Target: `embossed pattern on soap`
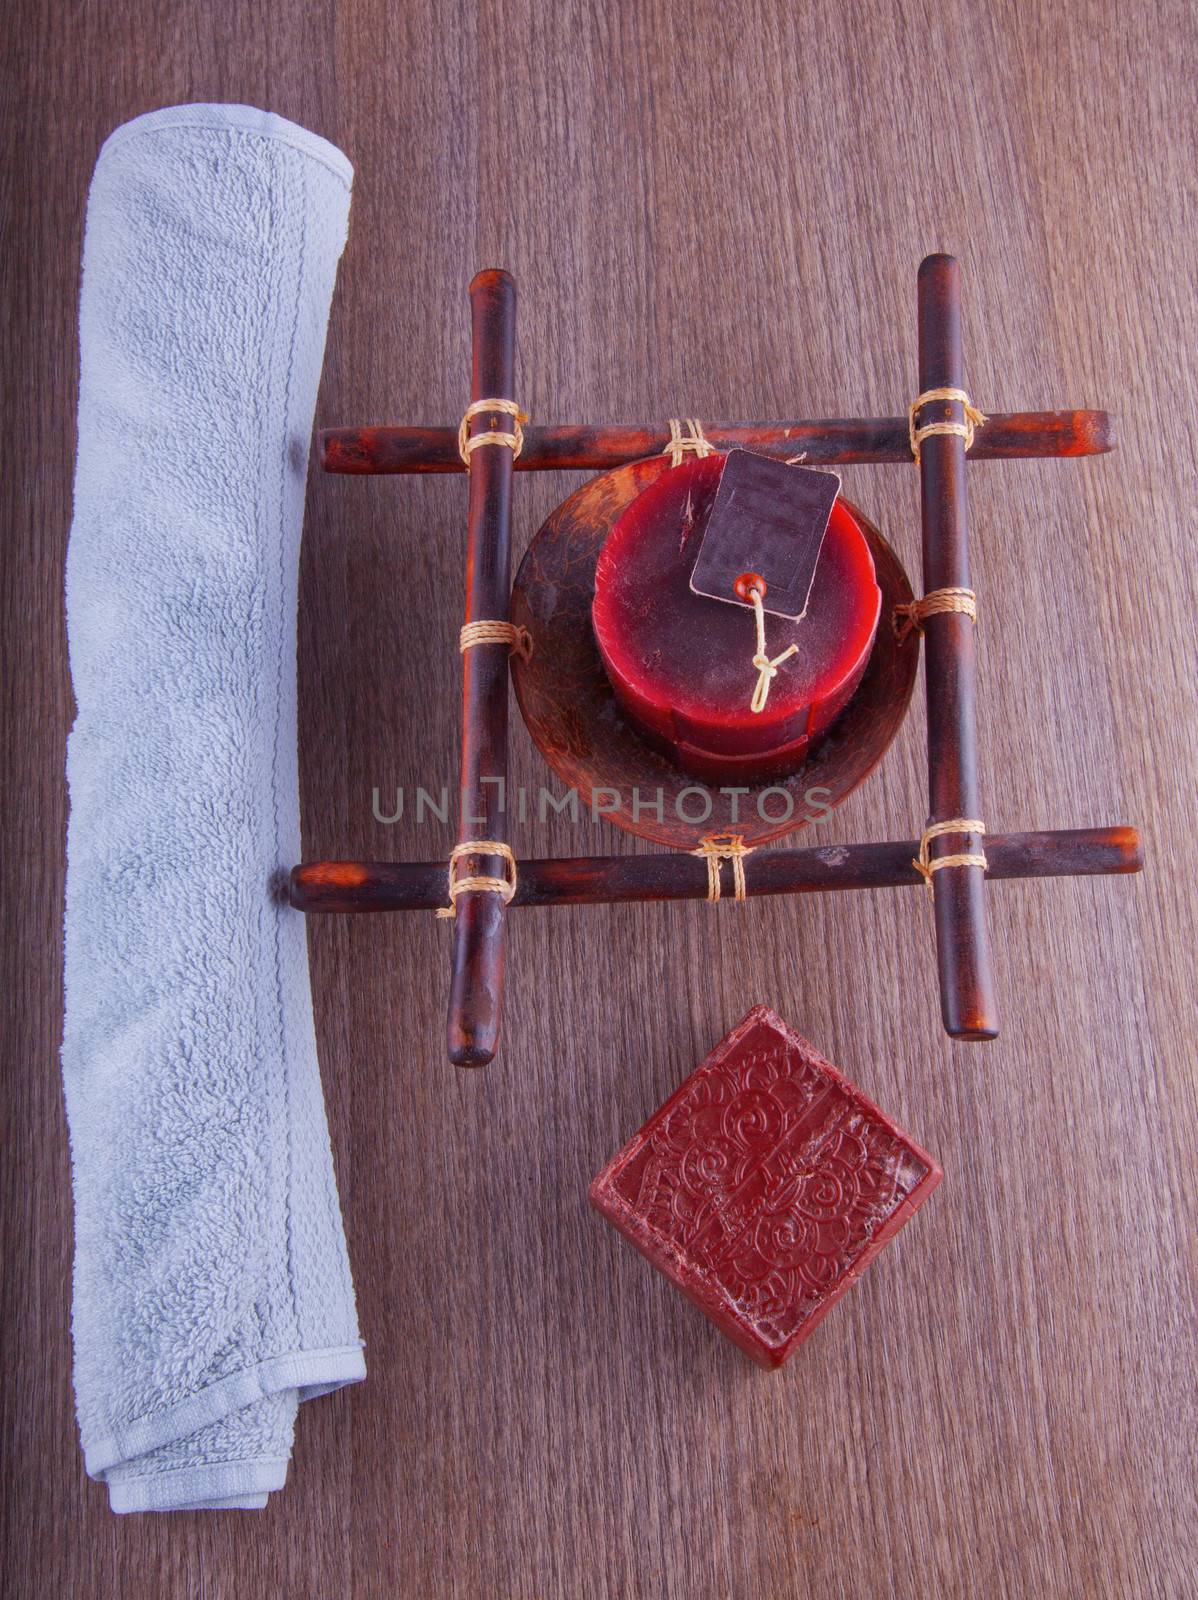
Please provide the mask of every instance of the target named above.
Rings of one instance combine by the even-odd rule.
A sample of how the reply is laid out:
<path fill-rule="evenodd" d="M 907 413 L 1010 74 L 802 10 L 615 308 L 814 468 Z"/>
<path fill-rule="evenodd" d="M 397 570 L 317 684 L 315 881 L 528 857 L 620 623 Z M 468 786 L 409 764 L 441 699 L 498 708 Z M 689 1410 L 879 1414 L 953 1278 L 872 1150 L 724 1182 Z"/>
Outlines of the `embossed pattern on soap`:
<path fill-rule="evenodd" d="M 856 1277 L 878 1249 L 932 1190 L 941 1175 L 935 1163 L 786 1025 L 763 1007 L 750 1014 L 595 1181 L 591 1200 L 647 1255 L 753 1356 L 771 1366 L 780 1362 Z"/>

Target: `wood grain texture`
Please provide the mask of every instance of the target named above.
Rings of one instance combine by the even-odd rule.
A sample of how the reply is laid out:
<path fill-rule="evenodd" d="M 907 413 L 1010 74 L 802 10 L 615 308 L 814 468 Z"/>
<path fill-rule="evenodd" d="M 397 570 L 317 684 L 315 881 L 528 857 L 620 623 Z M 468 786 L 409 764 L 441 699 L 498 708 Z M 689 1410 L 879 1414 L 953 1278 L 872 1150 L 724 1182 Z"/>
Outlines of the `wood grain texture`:
<path fill-rule="evenodd" d="M 5 1591 L 14 1597 L 501 1596 L 506 1600 L 948 1596 L 1193 1596 L 1198 1554 L 1194 1493 L 1195 1160 L 1195 484 L 1195 13 L 1181 0 L 969 3 L 940 7 L 741 5 L 300 0 L 286 7 L 165 0 L 17 0 L 8 19 L 4 369 L 6 425 L 29 441 L 3 473 L 3 1222 Z M 371 1376 L 363 1386 L 303 1409 L 291 1482 L 265 1512 L 114 1519 L 81 1468 L 69 1381 L 69 1165 L 58 1072 L 65 737 L 71 713 L 61 596 L 74 444 L 77 284 L 85 190 L 101 137 L 133 113 L 195 97 L 266 104 L 340 143 L 359 170 L 317 423 L 443 422 L 460 414 L 470 379 L 464 288 L 478 266 L 505 265 L 521 286 L 516 391 L 538 421 L 899 414 L 916 383 L 913 272 L 933 248 L 962 260 L 967 385 L 984 408 L 1107 405 L 1119 414 L 1120 451 L 1088 462 L 994 462 L 970 475 L 972 576 L 983 614 L 977 637 L 980 785 L 993 830 L 1140 823 L 1148 861 L 1142 877 L 1006 884 L 989 898 L 1001 1040 L 953 1047 L 939 1033 L 931 914 L 911 894 L 531 910 L 511 919 L 504 1055 L 480 1074 L 455 1073 L 442 1060 L 447 930 L 430 917 L 317 918 L 310 929 L 320 1046 Z M 947 1174 L 938 1193 L 782 1374 L 755 1372 L 586 1208 L 586 1183 L 724 1032 L 756 1001 L 769 1002 L 937 1155 Z M 374 821 L 371 789 L 455 786 L 464 509 L 461 480 L 312 477 L 301 600 L 301 756 L 307 857 L 424 858 L 449 851 L 452 827 Z M 808 842 L 905 837 L 923 822 L 924 713 L 918 702 L 881 768 Z M 919 487 L 909 466 L 846 468 L 846 490 L 916 567 Z M 512 830 L 523 856 L 627 850 L 631 840 L 561 820 Z M 514 488 L 515 555 L 576 478 L 535 472 Z M 512 778 L 535 789 L 544 769 L 513 718 Z"/>

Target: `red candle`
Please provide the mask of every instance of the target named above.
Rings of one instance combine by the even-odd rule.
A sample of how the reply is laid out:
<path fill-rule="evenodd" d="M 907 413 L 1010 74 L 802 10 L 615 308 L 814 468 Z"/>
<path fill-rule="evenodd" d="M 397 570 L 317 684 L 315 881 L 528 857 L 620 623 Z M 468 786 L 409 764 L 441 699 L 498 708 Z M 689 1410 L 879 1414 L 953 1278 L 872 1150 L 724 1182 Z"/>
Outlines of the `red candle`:
<path fill-rule="evenodd" d="M 687 770 L 712 780 L 763 779 L 795 770 L 810 740 L 823 731 L 847 702 L 866 668 L 882 600 L 866 538 L 843 500 L 835 500 L 803 619 L 795 622 L 765 611 L 766 654 L 773 660 L 794 644 L 797 652 L 778 665 L 761 712 L 750 708 L 759 673 L 753 664 L 756 642 L 754 609 L 693 593 L 689 582 L 727 457 L 719 453 L 666 471 L 627 507 L 614 524 L 598 558 L 592 616 L 598 648 L 619 703 L 643 734 Z M 743 585 L 735 598 L 750 599 Z"/>
<path fill-rule="evenodd" d="M 590 1202 L 758 1364 L 775 1368 L 787 1359 L 941 1180 L 941 1168 L 870 1100 L 767 1007 L 759 1005 L 726 1037 L 591 1184 Z"/>

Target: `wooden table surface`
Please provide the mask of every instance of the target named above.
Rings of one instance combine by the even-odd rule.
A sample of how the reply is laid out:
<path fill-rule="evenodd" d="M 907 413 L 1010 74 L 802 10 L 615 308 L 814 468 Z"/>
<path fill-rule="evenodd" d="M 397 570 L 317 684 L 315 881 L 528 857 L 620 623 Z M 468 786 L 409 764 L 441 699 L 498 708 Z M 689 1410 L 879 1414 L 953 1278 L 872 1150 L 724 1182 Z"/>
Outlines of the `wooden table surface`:
<path fill-rule="evenodd" d="M 1198 1591 L 1195 1501 L 1195 599 L 1195 13 L 1181 0 L 1139 4 L 746 5 L 296 0 L 290 5 L 26 0 L 6 27 L 17 91 L 6 99 L 4 646 L 4 1417 L 7 1593 L 13 1596 L 627 1597 L 1192 1596 Z M 468 388 L 467 280 L 479 265 L 507 265 L 520 283 L 519 395 L 541 421 L 897 413 L 915 388 L 915 267 L 934 248 L 962 259 L 968 386 L 994 409 L 1105 405 L 1119 414 L 1122 450 L 1088 462 L 994 463 L 972 469 L 985 817 L 994 830 L 1131 822 L 1144 828 L 1147 866 L 1141 878 L 995 884 L 988 899 L 1004 1030 L 998 1043 L 951 1046 L 939 1030 L 929 906 L 916 890 L 797 901 L 529 911 L 511 917 L 505 1047 L 493 1068 L 466 1076 L 442 1059 L 449 934 L 431 916 L 319 921 L 310 930 L 319 1040 L 369 1368 L 366 1384 L 302 1409 L 291 1481 L 264 1512 L 114 1518 L 81 1467 L 69 1381 L 70 1178 L 59 1074 L 65 739 L 71 714 L 61 593 L 74 449 L 77 284 L 85 190 L 102 136 L 134 113 L 189 98 L 271 107 L 338 142 L 357 166 L 350 240 L 337 285 L 318 423 L 456 420 Z M 589 1177 L 752 1003 L 770 1002 L 940 1157 L 943 1187 L 787 1369 L 756 1371 L 587 1209 Z M 442 858 L 449 827 L 375 821 L 371 795 L 455 783 L 464 503 L 460 479 L 343 480 L 312 473 L 300 619 L 302 790 L 306 854 Z M 925 815 L 922 693 L 880 770 L 810 841 L 912 836 Z M 918 574 L 917 475 L 901 466 L 848 468 L 845 486 Z M 635 849 L 611 828 L 561 821 L 519 829 L 525 855 Z M 517 481 L 516 553 L 577 477 L 544 474 Z M 513 778 L 534 793 L 547 774 L 516 717 Z"/>

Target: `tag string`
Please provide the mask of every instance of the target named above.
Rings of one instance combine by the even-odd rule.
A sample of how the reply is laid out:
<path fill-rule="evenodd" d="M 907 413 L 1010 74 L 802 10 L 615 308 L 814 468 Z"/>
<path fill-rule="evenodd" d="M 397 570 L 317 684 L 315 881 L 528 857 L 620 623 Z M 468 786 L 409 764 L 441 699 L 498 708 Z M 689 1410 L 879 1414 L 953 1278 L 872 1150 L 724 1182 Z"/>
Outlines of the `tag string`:
<path fill-rule="evenodd" d="M 768 655 L 766 646 L 764 610 L 761 589 L 755 586 L 750 592 L 754 610 L 756 629 L 756 650 L 751 662 L 758 672 L 758 677 L 750 703 L 750 710 L 757 715 L 764 710 L 773 678 L 777 675 L 778 667 L 798 652 L 798 645 L 793 643 L 784 651 L 772 659 Z"/>

